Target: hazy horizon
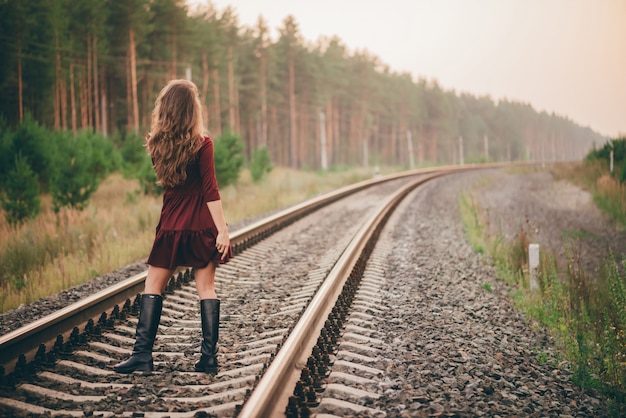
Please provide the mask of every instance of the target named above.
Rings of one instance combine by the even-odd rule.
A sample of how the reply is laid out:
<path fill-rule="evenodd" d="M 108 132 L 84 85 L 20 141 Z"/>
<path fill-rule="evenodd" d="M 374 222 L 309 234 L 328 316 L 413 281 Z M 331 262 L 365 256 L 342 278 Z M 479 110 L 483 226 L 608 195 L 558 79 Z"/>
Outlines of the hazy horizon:
<path fill-rule="evenodd" d="M 416 78 L 435 80 L 444 88 L 480 96 L 488 95 L 495 101 L 506 99 L 529 103 L 537 110 L 562 115 L 607 137 L 626 136 L 626 48 L 626 0 L 602 0 L 595 2 L 584 0 L 436 0 L 388 0 L 383 3 L 372 0 L 319 1 L 314 3 L 289 0 L 272 0 L 261 2 L 250 0 L 212 0 L 220 14 L 228 6 L 232 6 L 239 18 L 239 25 L 254 26 L 260 14 L 267 21 L 274 39 L 287 15 L 294 15 L 304 40 L 314 42 L 322 36 L 336 36 L 352 51 L 364 49 L 377 56 L 394 72 L 409 72 Z M 208 0 L 187 0 L 191 4 L 207 4 Z"/>

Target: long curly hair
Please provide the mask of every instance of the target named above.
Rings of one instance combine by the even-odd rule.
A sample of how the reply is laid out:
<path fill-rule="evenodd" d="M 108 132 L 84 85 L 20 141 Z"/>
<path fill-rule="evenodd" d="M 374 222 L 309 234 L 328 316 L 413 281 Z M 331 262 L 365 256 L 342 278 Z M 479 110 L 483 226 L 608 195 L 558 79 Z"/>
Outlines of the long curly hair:
<path fill-rule="evenodd" d="M 180 79 L 170 81 L 161 91 L 156 100 L 154 109 L 152 113 L 151 129 L 146 138 L 146 147 L 152 160 L 158 183 L 165 187 L 173 187 L 186 181 L 187 176 L 186 167 L 195 160 L 203 142 L 204 127 L 202 105 L 198 96 L 198 90 L 195 84 L 188 80 Z"/>

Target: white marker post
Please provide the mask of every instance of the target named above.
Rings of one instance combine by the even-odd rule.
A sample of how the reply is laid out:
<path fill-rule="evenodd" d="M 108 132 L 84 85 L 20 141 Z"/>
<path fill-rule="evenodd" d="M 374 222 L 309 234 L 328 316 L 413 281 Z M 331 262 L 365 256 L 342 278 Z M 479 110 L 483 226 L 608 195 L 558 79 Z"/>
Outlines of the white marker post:
<path fill-rule="evenodd" d="M 530 289 L 532 293 L 539 289 L 537 274 L 539 265 L 539 244 L 529 244 L 529 262 L 530 284 Z"/>

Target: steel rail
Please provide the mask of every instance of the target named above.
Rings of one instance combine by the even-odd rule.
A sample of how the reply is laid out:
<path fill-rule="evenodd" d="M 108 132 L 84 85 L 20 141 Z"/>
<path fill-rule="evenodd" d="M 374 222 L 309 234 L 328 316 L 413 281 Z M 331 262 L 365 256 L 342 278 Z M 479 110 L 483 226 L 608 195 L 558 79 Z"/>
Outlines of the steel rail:
<path fill-rule="evenodd" d="M 47 352 L 53 347 L 59 334 L 65 341 L 75 327 L 85 323 L 90 319 L 95 320 L 104 312 L 109 314 L 114 306 L 141 292 L 147 275 L 146 270 L 80 301 L 6 334 L 0 337 L 0 364 L 6 373 L 10 373 L 15 369 L 19 356 L 23 354 L 27 363 L 34 358 L 40 344 L 44 344 Z M 243 228 L 232 234 L 231 241 L 235 254 L 263 239 L 297 219 L 309 213 L 350 194 L 380 183 L 415 174 L 398 173 L 379 178 L 363 181 L 319 196 L 293 206 Z"/>
<path fill-rule="evenodd" d="M 110 314 L 116 305 L 141 292 L 147 274 L 146 270 L 80 301 L 6 334 L 0 337 L 0 365 L 7 374 L 14 370 L 21 355 L 27 363 L 33 359 L 42 344 L 49 350 L 54 346 L 57 336 L 61 335 L 65 340 L 75 328 L 91 319 L 95 321 L 104 313 Z M 326 193 L 286 209 L 234 232 L 231 238 L 231 243 L 236 254 L 307 214 L 346 196 L 377 184 L 411 176 L 434 173 L 463 171 L 478 168 L 489 168 L 500 167 L 509 164 L 485 164 L 483 165 L 448 166 L 411 170 L 370 179 Z"/>
<path fill-rule="evenodd" d="M 379 231 L 395 208 L 409 192 L 418 186 L 434 178 L 449 172 L 436 172 L 417 179 L 404 186 L 387 199 L 379 206 L 379 210 L 368 219 L 355 235 L 304 312 L 245 404 L 239 414 L 239 418 L 269 417 L 284 416 L 289 397 L 293 392 L 302 370 L 320 334 L 325 322 L 342 291 L 344 286 L 366 246 L 374 236 L 375 232 Z"/>

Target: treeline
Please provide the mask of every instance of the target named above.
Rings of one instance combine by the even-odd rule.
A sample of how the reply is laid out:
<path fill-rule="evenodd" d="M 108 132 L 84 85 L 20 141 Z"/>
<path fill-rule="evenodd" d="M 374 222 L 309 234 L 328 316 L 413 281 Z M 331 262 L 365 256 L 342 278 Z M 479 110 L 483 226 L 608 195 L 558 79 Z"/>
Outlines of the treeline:
<path fill-rule="evenodd" d="M 303 39 L 294 16 L 285 17 L 277 39 L 270 39 L 268 26 L 261 17 L 253 28 L 240 25 L 233 9 L 218 10 L 210 4 L 190 12 L 182 0 L 5 0 L 0 2 L 0 112 L 14 128 L 29 114 L 41 124 L 55 130 L 91 130 L 102 135 L 144 133 L 149 127 L 150 112 L 159 89 L 170 79 L 190 77 L 199 87 L 211 133 L 217 137 L 227 130 L 242 137 L 248 159 L 257 148 L 267 147 L 272 162 L 285 166 L 316 169 L 336 165 L 374 164 L 399 165 L 533 159 L 581 159 L 595 143 L 604 143 L 602 136 L 564 117 L 535 111 L 529 104 L 458 93 L 441 88 L 437 83 L 394 71 L 367 51 L 349 51 L 339 38 L 323 38 L 313 42 Z"/>
<path fill-rule="evenodd" d="M 600 148 L 592 150 L 585 158 L 587 161 L 602 160 L 606 161 L 606 166 L 612 168 L 611 175 L 614 177 L 621 183 L 626 183 L 626 137 L 618 138 L 608 141 Z"/>

